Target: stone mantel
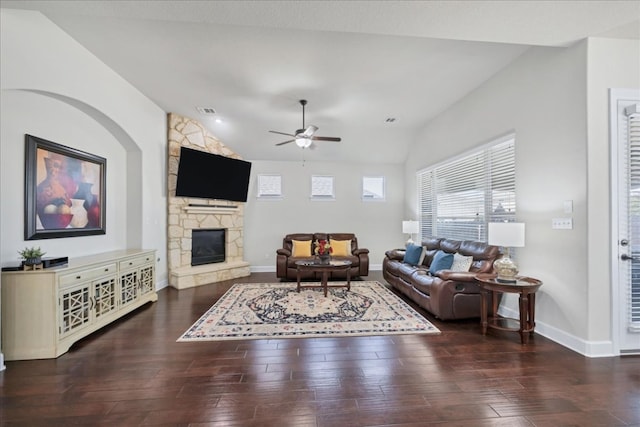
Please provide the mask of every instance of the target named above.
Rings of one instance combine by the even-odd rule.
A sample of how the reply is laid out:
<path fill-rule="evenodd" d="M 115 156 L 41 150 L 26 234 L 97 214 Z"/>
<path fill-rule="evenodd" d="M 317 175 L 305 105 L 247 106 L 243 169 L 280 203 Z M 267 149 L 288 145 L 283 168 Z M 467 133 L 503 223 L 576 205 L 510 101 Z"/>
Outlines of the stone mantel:
<path fill-rule="evenodd" d="M 238 206 L 211 205 L 197 205 L 195 206 L 189 205 L 181 207 L 184 212 L 192 214 L 209 214 L 228 215 L 232 215 L 237 213 L 239 209 Z"/>

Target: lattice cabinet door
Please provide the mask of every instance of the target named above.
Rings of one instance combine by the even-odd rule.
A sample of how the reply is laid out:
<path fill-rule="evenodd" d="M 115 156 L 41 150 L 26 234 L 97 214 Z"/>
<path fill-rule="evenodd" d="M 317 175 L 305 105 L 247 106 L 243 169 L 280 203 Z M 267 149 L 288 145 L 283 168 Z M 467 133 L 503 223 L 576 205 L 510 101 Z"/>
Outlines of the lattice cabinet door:
<path fill-rule="evenodd" d="M 117 283 L 116 276 L 106 277 L 100 280 L 97 280 L 92 283 L 93 292 L 94 312 L 95 318 L 99 319 L 112 313 L 118 309 L 117 292 L 116 285 Z"/>
<path fill-rule="evenodd" d="M 155 291 L 155 280 L 154 275 L 155 269 L 154 265 L 145 266 L 140 268 L 139 274 L 140 280 L 139 286 L 141 296 Z"/>
<path fill-rule="evenodd" d="M 62 290 L 59 295 L 60 318 L 59 327 L 59 333 L 61 337 L 75 332 L 87 326 L 91 323 L 91 307 L 92 303 L 91 296 L 91 284 L 85 284 L 79 286 Z"/>
<path fill-rule="evenodd" d="M 155 255 L 151 253 L 146 255 L 127 259 L 119 262 L 120 272 L 119 276 L 120 284 L 120 300 L 121 306 L 125 306 L 134 303 L 141 298 L 150 294 L 155 293 Z"/>
<path fill-rule="evenodd" d="M 131 270 L 125 273 L 121 273 L 120 278 L 120 300 L 122 306 L 126 305 L 133 302 L 138 298 L 139 292 L 139 288 L 138 284 L 139 278 L 139 270 Z"/>

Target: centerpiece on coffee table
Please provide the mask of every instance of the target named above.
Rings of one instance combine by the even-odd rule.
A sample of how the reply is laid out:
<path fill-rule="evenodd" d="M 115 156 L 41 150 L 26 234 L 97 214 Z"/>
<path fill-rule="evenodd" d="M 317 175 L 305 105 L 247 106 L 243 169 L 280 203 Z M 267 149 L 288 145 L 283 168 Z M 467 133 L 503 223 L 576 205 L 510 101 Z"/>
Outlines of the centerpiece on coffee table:
<path fill-rule="evenodd" d="M 315 254 L 319 259 L 321 264 L 329 264 L 331 256 L 331 254 L 333 251 L 328 241 L 324 239 L 320 239 L 315 242 Z"/>

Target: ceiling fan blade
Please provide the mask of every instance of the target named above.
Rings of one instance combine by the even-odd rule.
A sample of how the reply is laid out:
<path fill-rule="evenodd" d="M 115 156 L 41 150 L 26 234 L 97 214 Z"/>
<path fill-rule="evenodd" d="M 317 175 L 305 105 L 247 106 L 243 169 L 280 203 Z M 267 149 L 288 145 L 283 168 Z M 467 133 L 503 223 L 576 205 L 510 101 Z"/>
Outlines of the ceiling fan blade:
<path fill-rule="evenodd" d="M 271 130 L 268 132 L 272 133 L 284 135 L 292 137 L 295 137 L 295 135 L 288 133 L 287 133 L 276 131 Z"/>
<path fill-rule="evenodd" d="M 337 137 L 328 137 L 318 136 L 314 136 L 310 138 L 315 141 L 327 141 L 340 142 L 341 140 L 341 138 Z"/>
<path fill-rule="evenodd" d="M 279 146 L 295 141 L 295 139 L 293 139 L 291 140 L 284 141 L 276 144 L 274 145 Z"/>
<path fill-rule="evenodd" d="M 305 137 L 312 137 L 314 133 L 318 130 L 318 127 L 317 127 L 313 125 L 309 125 L 304 131 L 301 135 Z"/>

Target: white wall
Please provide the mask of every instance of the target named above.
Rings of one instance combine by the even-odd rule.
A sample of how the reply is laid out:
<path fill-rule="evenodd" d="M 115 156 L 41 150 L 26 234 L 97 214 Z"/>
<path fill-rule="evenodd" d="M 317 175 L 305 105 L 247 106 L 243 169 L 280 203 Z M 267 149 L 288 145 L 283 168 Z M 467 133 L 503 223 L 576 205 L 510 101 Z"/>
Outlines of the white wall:
<path fill-rule="evenodd" d="M 253 271 L 275 271 L 276 250 L 281 247 L 284 235 L 291 233 L 320 232 L 352 232 L 356 234 L 360 246 L 370 250 L 370 269 L 380 269 L 385 251 L 397 247 L 402 247 L 407 237 L 401 233 L 404 191 L 403 165 L 385 164 L 353 164 L 305 162 L 252 161 L 251 186 L 245 211 L 244 246 L 245 260 L 251 264 Z M 276 200 L 256 199 L 257 174 L 281 174 L 284 198 Z M 330 175 L 334 177 L 336 199 L 331 201 L 310 201 L 311 175 Z M 362 176 L 386 176 L 386 201 L 361 201 Z"/>
<path fill-rule="evenodd" d="M 2 93 L 1 137 L 0 228 L 0 262 L 3 266 L 14 265 L 18 262 L 16 251 L 24 246 L 39 245 L 50 255 L 71 257 L 117 249 L 140 247 L 157 249 L 160 261 L 158 265 L 158 283 L 166 283 L 166 234 L 157 230 L 166 230 L 166 116 L 164 112 L 38 12 L 1 9 L 0 42 L 1 59 L 0 86 Z M 30 241 L 24 241 L 24 133 L 107 157 L 107 194 L 106 235 Z"/>
<path fill-rule="evenodd" d="M 516 156 L 517 219 L 526 223 L 526 247 L 518 250 L 518 262 L 521 274 L 541 279 L 545 283 L 538 294 L 536 311 L 537 319 L 565 332 L 583 338 L 587 338 L 586 211 L 586 110 L 585 103 L 586 71 L 586 50 L 584 44 L 566 49 L 532 48 L 472 93 L 427 126 L 413 149 L 414 154 L 407 162 L 405 181 L 419 169 L 442 160 L 511 131 L 515 132 Z M 551 218 L 562 216 L 563 200 L 572 200 L 574 205 L 574 230 L 551 230 Z M 515 299 L 509 298 L 507 304 L 515 309 Z"/>
<path fill-rule="evenodd" d="M 472 93 L 429 124 L 420 135 L 406 163 L 407 205 L 415 209 L 415 187 L 413 178 L 417 170 L 441 161 L 511 131 L 516 133 L 517 200 L 518 220 L 526 223 L 526 247 L 518 250 L 520 273 L 541 279 L 544 283 L 538 294 L 536 309 L 537 331 L 582 353 L 596 356 L 611 354 L 611 330 L 609 256 L 609 192 L 607 87 L 637 87 L 639 55 L 638 43 L 619 40 L 586 40 L 568 48 L 532 48 Z M 572 216 L 574 226 L 573 230 L 551 230 L 551 218 Z M 509 295 L 504 308 L 517 314 L 517 300 Z M 563 213 L 564 200 L 573 200 L 574 213 Z"/>
<path fill-rule="evenodd" d="M 588 211 L 589 215 L 588 236 L 589 257 L 588 268 L 589 318 L 588 337 L 592 342 L 609 341 L 612 326 L 609 320 L 618 313 L 611 312 L 612 305 L 616 302 L 611 301 L 611 286 L 617 286 L 617 283 L 610 283 L 611 277 L 610 263 L 604 262 L 612 259 L 610 242 L 614 241 L 610 233 L 611 228 L 610 205 L 612 199 L 610 194 L 611 184 L 609 125 L 609 88 L 629 88 L 640 89 L 640 40 L 628 40 L 593 38 L 588 40 L 587 74 L 588 94 L 587 104 L 588 126 L 587 148 L 588 152 L 588 174 L 587 178 L 589 193 Z"/>

